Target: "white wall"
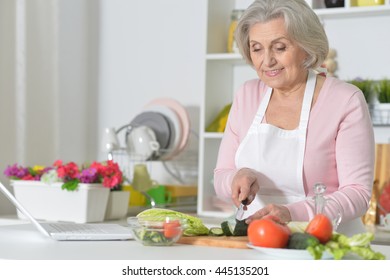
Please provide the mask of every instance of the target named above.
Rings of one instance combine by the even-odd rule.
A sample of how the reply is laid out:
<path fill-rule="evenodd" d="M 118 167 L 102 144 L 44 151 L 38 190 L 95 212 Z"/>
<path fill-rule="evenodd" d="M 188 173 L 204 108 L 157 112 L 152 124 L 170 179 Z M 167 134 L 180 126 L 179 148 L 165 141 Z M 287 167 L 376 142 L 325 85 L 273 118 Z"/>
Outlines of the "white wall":
<path fill-rule="evenodd" d="M 0 148 L 0 180 L 8 186 L 8 180 L 2 174 L 7 166 L 16 163 L 23 165 L 48 165 L 59 159 L 81 162 L 96 158 L 94 146 L 88 139 L 96 139 L 90 132 L 94 125 L 89 122 L 91 112 L 96 111 L 97 93 L 93 99 L 89 97 L 90 89 L 94 88 L 88 84 L 96 84 L 96 77 L 89 68 L 95 65 L 89 61 L 94 51 L 98 49 L 96 45 L 90 46 L 90 42 L 95 43 L 87 31 L 91 25 L 88 21 L 95 17 L 89 17 L 88 12 L 95 11 L 86 5 L 91 1 L 67 0 L 46 1 L 38 0 L 0 0 L 0 40 L 2 44 L 0 51 L 0 126 L 2 138 Z M 16 212 L 14 208 L 0 195 L 0 213 Z"/>
<path fill-rule="evenodd" d="M 14 73 L 15 69 L 15 25 L 14 21 L 15 7 L 10 1 L 0 1 L 0 39 L 2 47 L 0 49 L 0 129 L 1 133 L 0 148 L 0 182 L 7 183 L 2 173 L 7 163 L 15 159 L 15 139 L 9 135 L 15 135 L 16 131 L 16 119 L 10 117 L 13 113 L 15 106 L 15 94 L 10 95 L 5 99 L 5 93 L 10 92 L 14 93 L 15 89 Z M 7 213 L 11 211 L 10 203 L 0 194 L 0 213 Z"/>
<path fill-rule="evenodd" d="M 176 99 L 190 111 L 193 129 L 198 130 L 198 116 L 200 100 L 203 85 L 204 59 L 206 40 L 206 0 L 151 0 L 147 1 L 139 0 L 101 0 L 100 17 L 99 98 L 97 126 L 99 134 L 103 135 L 104 127 L 119 127 L 130 122 L 141 111 L 142 107 L 154 98 L 168 97 Z M 157 162 L 152 176 L 161 181 L 171 181 L 167 173 L 160 169 Z M 99 158 L 107 156 L 99 150 Z"/>
<path fill-rule="evenodd" d="M 390 23 L 390 15 L 373 15 L 375 16 L 357 17 L 351 17 L 328 19 L 324 20 L 324 26 L 329 39 L 330 47 L 336 49 L 337 53 L 336 59 L 338 63 L 339 67 L 336 73 L 341 79 L 353 79 L 357 77 L 372 79 L 381 79 L 385 77 L 390 78 L 390 33 L 389 29 Z"/>

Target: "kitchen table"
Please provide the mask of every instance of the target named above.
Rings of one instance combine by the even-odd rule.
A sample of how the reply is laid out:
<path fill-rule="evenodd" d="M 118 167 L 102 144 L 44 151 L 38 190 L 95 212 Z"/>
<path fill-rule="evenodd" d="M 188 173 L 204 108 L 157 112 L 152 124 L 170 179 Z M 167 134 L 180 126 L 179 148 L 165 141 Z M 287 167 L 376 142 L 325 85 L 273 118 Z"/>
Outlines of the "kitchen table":
<path fill-rule="evenodd" d="M 30 223 L 16 219 L 8 218 L 0 219 L 0 259 L 47 260 L 146 260 L 153 259 L 176 260 L 202 260 L 206 259 L 215 260 L 247 260 L 270 259 L 270 256 L 264 255 L 252 249 L 238 249 L 215 247 L 196 246 L 181 244 L 176 244 L 170 247 L 156 247 L 144 246 L 133 240 L 125 241 L 56 241 L 44 236 Z M 384 254 L 389 261 L 390 259 L 390 246 L 379 244 L 373 244 L 371 248 Z"/>

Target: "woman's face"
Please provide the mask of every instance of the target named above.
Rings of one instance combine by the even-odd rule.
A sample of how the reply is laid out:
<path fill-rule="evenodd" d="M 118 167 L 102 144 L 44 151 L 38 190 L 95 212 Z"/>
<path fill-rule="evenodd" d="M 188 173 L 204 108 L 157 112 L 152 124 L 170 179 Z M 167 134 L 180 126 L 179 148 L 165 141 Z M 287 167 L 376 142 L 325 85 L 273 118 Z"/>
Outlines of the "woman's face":
<path fill-rule="evenodd" d="M 257 23 L 250 29 L 249 36 L 249 42 L 251 58 L 258 75 L 260 79 L 270 87 L 283 92 L 288 92 L 299 86 L 301 83 L 306 81 L 307 72 L 302 65 L 306 56 L 306 52 L 295 42 L 291 40 L 285 28 L 284 19 L 280 18 L 264 23 Z"/>

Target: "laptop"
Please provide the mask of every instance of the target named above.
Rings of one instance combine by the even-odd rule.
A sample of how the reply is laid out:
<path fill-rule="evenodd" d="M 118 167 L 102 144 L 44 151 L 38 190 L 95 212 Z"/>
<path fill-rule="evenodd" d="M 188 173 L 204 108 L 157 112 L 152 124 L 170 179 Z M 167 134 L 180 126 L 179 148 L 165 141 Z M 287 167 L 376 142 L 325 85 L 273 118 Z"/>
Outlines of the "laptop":
<path fill-rule="evenodd" d="M 71 223 L 49 222 L 39 222 L 27 211 L 7 188 L 0 182 L 0 190 L 10 201 L 26 218 L 30 220 L 35 227 L 43 234 L 55 240 L 95 240 L 93 241 L 102 240 L 123 240 L 134 239 L 130 228 L 115 224 L 81 224 Z"/>

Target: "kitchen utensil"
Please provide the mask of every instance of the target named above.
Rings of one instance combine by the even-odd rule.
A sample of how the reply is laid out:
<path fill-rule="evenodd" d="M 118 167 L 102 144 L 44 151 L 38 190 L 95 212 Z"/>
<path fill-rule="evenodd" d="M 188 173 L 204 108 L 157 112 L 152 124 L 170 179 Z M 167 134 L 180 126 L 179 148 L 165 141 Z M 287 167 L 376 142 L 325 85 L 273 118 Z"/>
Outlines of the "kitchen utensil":
<path fill-rule="evenodd" d="M 119 142 L 115 129 L 112 127 L 107 127 L 109 128 L 105 128 L 102 141 L 103 147 L 103 151 L 106 152 L 110 153 L 116 149 L 120 148 L 119 147 Z"/>
<path fill-rule="evenodd" d="M 170 142 L 164 153 L 160 157 L 161 160 L 168 160 L 172 158 L 179 146 L 181 142 L 182 136 L 182 126 L 179 117 L 173 110 L 166 106 L 160 105 L 149 104 L 144 107 L 145 112 L 154 112 L 154 113 L 158 112 L 164 115 L 169 121 L 171 125 L 170 128 L 171 135 L 170 136 Z"/>
<path fill-rule="evenodd" d="M 171 220 L 173 219 L 168 217 L 163 221 L 156 221 L 151 218 L 150 220 L 143 218 L 131 217 L 127 219 L 129 227 L 132 231 L 135 240 L 146 246 L 168 246 L 172 245 L 181 237 L 183 232 L 184 226 L 181 220 L 177 219 Z"/>
<path fill-rule="evenodd" d="M 244 215 L 246 210 L 247 210 L 248 199 L 244 199 L 241 203 L 238 209 L 237 208 L 236 217 L 235 215 L 236 220 L 240 221 L 243 220 Z"/>
<path fill-rule="evenodd" d="M 292 259 L 303 260 L 313 260 L 313 256 L 310 254 L 308 250 L 287 249 L 285 248 L 269 248 L 265 247 L 255 246 L 250 243 L 247 246 L 257 251 L 261 254 L 266 255 L 272 258 L 279 259 L 288 260 Z M 329 253 L 325 251 L 324 250 L 322 257 L 322 259 L 333 259 L 333 256 Z"/>
<path fill-rule="evenodd" d="M 169 147 L 171 135 L 172 135 L 170 121 L 162 114 L 158 112 L 142 112 L 136 116 L 130 123 L 130 127 L 146 126 L 152 129 L 156 135 L 156 139 L 160 145 L 160 149 L 166 149 Z"/>
<path fill-rule="evenodd" d="M 136 164 L 134 167 L 132 186 L 138 191 L 143 192 L 145 192 L 151 188 L 156 182 L 152 180 L 145 164 Z"/>
<path fill-rule="evenodd" d="M 248 249 L 247 243 L 249 242 L 247 236 L 182 236 L 177 242 L 177 243 L 184 244 L 204 246 L 218 247 L 233 248 Z"/>
<path fill-rule="evenodd" d="M 325 1 L 325 5 L 328 9 L 329 8 L 344 7 L 344 0 L 325 0 L 324 3 Z"/>
<path fill-rule="evenodd" d="M 130 157 L 135 160 L 143 161 L 157 157 L 158 157 L 159 153 L 160 145 L 156 138 L 154 131 L 150 128 L 146 126 L 131 127 L 126 137 L 127 141 L 127 151 Z"/>
<path fill-rule="evenodd" d="M 177 116 L 179 120 L 181 129 L 181 134 L 180 141 L 175 152 L 170 155 L 170 159 L 178 154 L 184 149 L 188 142 L 190 131 L 190 121 L 188 113 L 184 106 L 181 105 L 177 100 L 169 98 L 160 98 L 158 99 L 153 100 L 148 104 L 147 104 L 145 108 L 156 105 L 159 106 L 163 106 L 167 107 L 173 111 Z"/>
<path fill-rule="evenodd" d="M 161 205 L 169 203 L 172 201 L 172 197 L 170 192 L 168 191 L 166 187 L 162 185 L 157 185 L 159 186 L 155 186 L 145 192 L 154 200 L 154 201 L 157 205 Z M 150 201 L 147 200 L 147 204 L 150 204 Z"/>

